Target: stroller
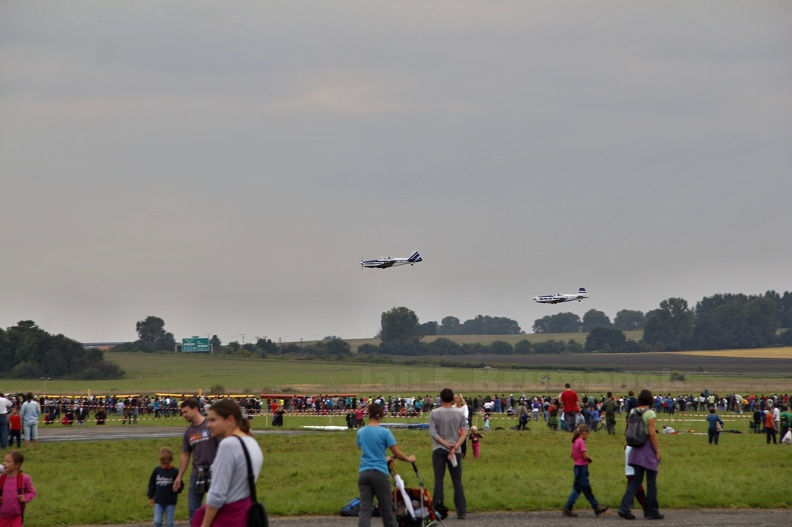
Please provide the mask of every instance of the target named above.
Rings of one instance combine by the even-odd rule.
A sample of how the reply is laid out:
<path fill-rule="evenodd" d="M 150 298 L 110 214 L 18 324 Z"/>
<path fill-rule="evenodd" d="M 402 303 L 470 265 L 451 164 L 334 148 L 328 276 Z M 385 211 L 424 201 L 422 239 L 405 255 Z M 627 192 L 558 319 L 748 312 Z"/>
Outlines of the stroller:
<path fill-rule="evenodd" d="M 394 487 L 392 491 L 392 501 L 395 509 L 397 522 L 399 527 L 446 527 L 442 520 L 448 515 L 434 510 L 432 498 L 428 491 L 415 463 L 411 463 L 419 482 L 419 488 L 405 487 L 404 482 L 396 471 L 393 459 L 389 463 L 389 469 L 394 481 Z"/>

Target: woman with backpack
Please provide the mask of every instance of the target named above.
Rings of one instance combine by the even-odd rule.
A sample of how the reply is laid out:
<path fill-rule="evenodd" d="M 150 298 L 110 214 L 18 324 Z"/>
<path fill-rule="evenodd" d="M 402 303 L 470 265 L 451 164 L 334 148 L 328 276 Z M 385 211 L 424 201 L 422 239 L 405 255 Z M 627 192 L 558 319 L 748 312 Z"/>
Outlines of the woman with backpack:
<path fill-rule="evenodd" d="M 651 391 L 643 389 L 638 396 L 638 406 L 629 413 L 626 434 L 627 443 L 633 446 L 629 459 L 629 465 L 634 468 L 635 473 L 627 488 L 618 511 L 619 516 L 626 519 L 635 519 L 635 515 L 630 512 L 637 492 L 646 477 L 646 496 L 647 508 L 645 514 L 645 519 L 663 519 L 663 515 L 659 511 L 656 482 L 659 465 L 661 458 L 656 428 L 657 415 L 651 407 L 654 401 Z M 631 423 L 637 420 L 637 416 L 641 417 L 643 437 L 639 439 L 644 441 L 642 445 L 633 444 L 635 440 Z"/>

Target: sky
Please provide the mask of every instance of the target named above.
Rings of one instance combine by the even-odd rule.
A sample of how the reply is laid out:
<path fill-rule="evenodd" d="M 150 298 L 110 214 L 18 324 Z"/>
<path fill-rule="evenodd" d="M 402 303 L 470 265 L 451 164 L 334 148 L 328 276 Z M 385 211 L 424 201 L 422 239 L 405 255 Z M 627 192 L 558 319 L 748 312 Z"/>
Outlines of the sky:
<path fill-rule="evenodd" d="M 682 297 L 692 305 L 710 294 L 790 291 L 792 169 L 792 3 L 763 1 L 573 2 L 368 1 L 178 2 L 51 2 L 10 0 L 0 3 L 0 328 L 33 319 L 43 330 L 85 342 L 135 340 L 135 322 L 158 315 L 177 339 L 218 334 L 222 342 L 374 337 L 383 312 L 402 305 L 414 311 L 422 322 L 487 315 L 514 318 L 526 332 L 544 315 L 598 309 L 613 319 L 619 309 L 652 310 L 665 298 Z M 424 262 L 387 270 L 361 269 L 360 260 L 382 256 L 407 257 L 417 249 Z M 533 303 L 533 295 L 574 291 L 586 286 L 590 300 L 552 306 Z"/>

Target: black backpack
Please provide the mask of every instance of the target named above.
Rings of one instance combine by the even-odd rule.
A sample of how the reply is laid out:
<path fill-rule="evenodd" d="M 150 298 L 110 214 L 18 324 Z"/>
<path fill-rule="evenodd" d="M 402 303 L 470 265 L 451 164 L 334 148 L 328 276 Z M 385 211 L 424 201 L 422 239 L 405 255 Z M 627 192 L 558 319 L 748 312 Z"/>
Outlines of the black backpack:
<path fill-rule="evenodd" d="M 645 410 L 633 409 L 629 415 L 627 420 L 627 424 L 625 432 L 625 437 L 627 445 L 634 447 L 641 447 L 648 441 L 648 435 L 644 429 L 643 416 Z"/>

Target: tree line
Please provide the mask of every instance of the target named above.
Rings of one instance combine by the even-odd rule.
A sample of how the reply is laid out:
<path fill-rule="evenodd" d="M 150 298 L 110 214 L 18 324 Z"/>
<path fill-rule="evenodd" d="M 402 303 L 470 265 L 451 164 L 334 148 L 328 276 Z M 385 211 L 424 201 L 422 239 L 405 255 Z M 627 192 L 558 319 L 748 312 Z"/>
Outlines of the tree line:
<path fill-rule="evenodd" d="M 17 378 L 36 378 L 40 377 L 93 380 L 98 379 L 113 379 L 123 377 L 124 371 L 117 365 L 105 360 L 103 351 L 96 349 L 84 349 L 82 344 L 61 334 L 53 335 L 38 327 L 34 321 L 21 321 L 5 330 L 0 328 L 0 375 Z"/>

